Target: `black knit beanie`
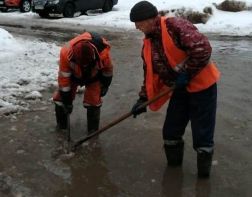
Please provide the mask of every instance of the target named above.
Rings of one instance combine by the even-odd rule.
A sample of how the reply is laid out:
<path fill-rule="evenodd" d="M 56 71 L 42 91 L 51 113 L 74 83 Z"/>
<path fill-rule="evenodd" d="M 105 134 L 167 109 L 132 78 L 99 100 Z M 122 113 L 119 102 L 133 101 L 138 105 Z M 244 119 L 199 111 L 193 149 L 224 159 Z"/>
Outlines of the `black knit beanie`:
<path fill-rule="evenodd" d="M 130 12 L 130 20 L 133 22 L 143 21 L 144 20 L 155 17 L 158 15 L 158 11 L 156 7 L 154 5 L 147 1 L 141 1 L 139 2 L 133 6 Z"/>

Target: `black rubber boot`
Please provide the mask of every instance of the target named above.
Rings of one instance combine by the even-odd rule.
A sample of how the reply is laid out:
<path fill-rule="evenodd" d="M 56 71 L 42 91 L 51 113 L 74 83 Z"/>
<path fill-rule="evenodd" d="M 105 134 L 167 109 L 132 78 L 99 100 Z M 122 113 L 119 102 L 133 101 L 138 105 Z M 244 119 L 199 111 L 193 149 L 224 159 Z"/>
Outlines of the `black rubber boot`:
<path fill-rule="evenodd" d="M 87 119 L 88 135 L 89 135 L 95 131 L 99 129 L 100 115 L 100 107 L 90 106 L 85 108 L 87 108 Z"/>
<path fill-rule="evenodd" d="M 64 111 L 63 107 L 56 104 L 55 105 L 55 112 L 57 125 L 57 129 L 67 129 L 67 115 Z"/>
<path fill-rule="evenodd" d="M 180 141 L 179 141 L 174 144 L 164 144 L 164 147 L 166 156 L 168 163 L 169 166 L 175 166 L 173 167 L 180 166 L 181 166 L 183 161 L 184 147 L 184 141 L 182 140 Z"/>
<path fill-rule="evenodd" d="M 210 174 L 211 169 L 212 161 L 213 152 L 211 153 L 203 151 L 198 151 L 197 154 L 197 161 L 198 177 L 201 178 L 207 178 L 211 175 Z"/>

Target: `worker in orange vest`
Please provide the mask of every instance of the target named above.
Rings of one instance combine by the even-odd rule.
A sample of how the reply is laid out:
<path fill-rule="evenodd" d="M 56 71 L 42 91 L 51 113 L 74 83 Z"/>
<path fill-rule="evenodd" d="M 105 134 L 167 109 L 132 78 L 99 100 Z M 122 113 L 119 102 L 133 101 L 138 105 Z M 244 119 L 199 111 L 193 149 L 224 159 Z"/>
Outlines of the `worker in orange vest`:
<path fill-rule="evenodd" d="M 137 101 L 132 108 L 132 112 L 135 117 L 141 113 L 146 112 L 146 108 L 138 107 L 144 102 L 152 98 L 161 92 L 172 88 L 172 93 L 163 97 L 149 106 L 151 110 L 155 111 L 159 110 L 162 105 L 170 99 L 163 128 L 163 136 L 165 152 L 169 166 L 181 166 L 183 161 L 184 143 L 183 136 L 187 125 L 190 120 L 193 139 L 193 147 L 197 153 L 197 161 L 198 177 L 209 177 L 214 149 L 214 134 L 216 114 L 217 92 L 217 87 L 216 83 L 220 76 L 217 66 L 210 60 L 212 49 L 206 36 L 199 32 L 197 28 L 189 21 L 181 18 L 173 17 L 168 18 L 159 16 L 157 8 L 148 1 L 140 1 L 132 7 L 130 14 L 130 20 L 135 23 L 135 28 L 146 34 L 143 43 L 142 55 L 144 67 L 144 82 Z"/>
<path fill-rule="evenodd" d="M 72 104 L 75 97 L 76 91 L 78 86 L 85 86 L 83 102 L 83 106 L 87 109 L 87 119 L 88 135 L 99 128 L 100 114 L 100 108 L 102 104 L 102 100 L 101 97 L 105 96 L 112 81 L 113 69 L 110 53 L 110 46 L 106 39 L 95 33 L 86 32 L 69 41 L 68 43 L 61 48 L 60 54 L 58 78 L 58 88 L 54 94 L 53 99 L 55 105 L 55 109 L 57 125 L 59 129 L 67 129 L 67 115 L 71 113 L 73 108 Z"/>

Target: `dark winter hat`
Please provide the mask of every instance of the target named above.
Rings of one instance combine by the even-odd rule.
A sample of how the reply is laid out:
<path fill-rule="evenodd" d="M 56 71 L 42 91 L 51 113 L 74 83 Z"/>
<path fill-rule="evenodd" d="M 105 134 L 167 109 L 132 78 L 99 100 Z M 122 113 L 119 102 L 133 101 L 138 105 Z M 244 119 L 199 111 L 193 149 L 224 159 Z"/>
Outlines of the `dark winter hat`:
<path fill-rule="evenodd" d="M 130 20 L 133 22 L 143 21 L 144 20 L 155 17 L 158 15 L 158 11 L 156 7 L 154 5 L 147 1 L 140 1 L 132 7 L 130 14 Z"/>
<path fill-rule="evenodd" d="M 85 41 L 81 41 L 77 43 L 73 46 L 73 60 L 78 64 L 82 65 L 86 65 L 92 63 L 95 59 L 95 53 L 94 49 L 89 42 Z"/>

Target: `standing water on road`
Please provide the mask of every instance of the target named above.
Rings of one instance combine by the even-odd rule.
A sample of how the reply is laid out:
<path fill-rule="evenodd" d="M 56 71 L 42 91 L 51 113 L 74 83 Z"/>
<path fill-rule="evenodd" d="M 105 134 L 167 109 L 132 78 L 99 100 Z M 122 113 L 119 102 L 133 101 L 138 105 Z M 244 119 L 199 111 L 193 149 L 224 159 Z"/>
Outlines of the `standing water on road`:
<path fill-rule="evenodd" d="M 241 40 L 237 38 L 226 38 L 222 41 L 213 37 L 211 41 L 213 48 L 212 60 L 216 61 L 222 73 L 222 77 L 219 83 L 219 93 L 215 142 L 216 146 L 211 178 L 207 180 L 197 180 L 196 155 L 192 148 L 191 131 L 188 126 L 186 133 L 185 157 L 182 168 L 168 168 L 162 145 L 161 131 L 166 107 L 158 112 L 149 112 L 135 119 L 130 118 L 113 127 L 102 134 L 97 138 L 83 144 L 73 157 L 67 160 L 63 160 L 55 153 L 63 147 L 64 133 L 55 132 L 55 122 L 53 104 L 49 101 L 52 91 L 44 92 L 43 107 L 34 104 L 32 111 L 19 115 L 13 115 L 1 118 L 0 133 L 1 154 L 0 169 L 0 196 L 17 196 L 32 197 L 36 196 L 69 197 L 98 197 L 103 196 L 114 197 L 138 197 L 142 196 L 151 197 L 165 196 L 188 197 L 221 197 L 225 196 L 234 197 L 249 197 L 252 192 L 251 184 L 252 160 L 252 133 L 252 92 L 251 88 L 252 80 L 252 42 L 248 40 Z M 135 101 L 143 78 L 140 55 L 141 45 L 141 39 L 123 33 L 119 36 L 111 37 L 112 51 L 115 67 L 115 72 L 113 81 L 107 97 L 104 100 L 102 110 L 101 125 L 106 125 L 123 114 L 128 112 Z M 74 111 L 71 117 L 71 137 L 75 140 L 86 135 L 86 112 L 81 103 L 82 95 L 78 95 L 74 104 Z"/>

